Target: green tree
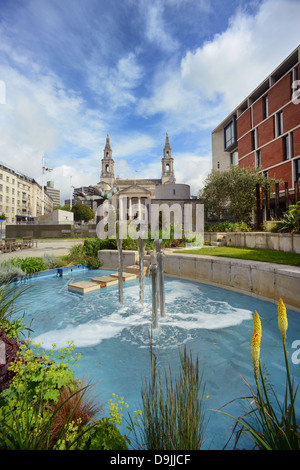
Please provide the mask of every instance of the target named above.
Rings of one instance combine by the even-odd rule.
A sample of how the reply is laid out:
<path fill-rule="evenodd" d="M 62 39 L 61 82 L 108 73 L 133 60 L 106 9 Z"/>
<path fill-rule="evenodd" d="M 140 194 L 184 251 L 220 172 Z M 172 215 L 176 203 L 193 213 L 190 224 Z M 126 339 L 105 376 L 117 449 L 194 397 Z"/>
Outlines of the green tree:
<path fill-rule="evenodd" d="M 278 180 L 272 179 L 267 179 L 261 174 L 250 169 L 234 166 L 223 172 L 214 170 L 209 174 L 205 181 L 203 189 L 199 191 L 199 198 L 204 205 L 207 213 L 214 213 L 220 220 L 222 217 L 222 213 L 226 208 L 232 217 L 238 221 L 244 222 L 248 223 L 251 219 L 253 210 L 256 208 L 256 185 L 260 183 L 265 190 L 269 184 L 271 191 Z"/>
<path fill-rule="evenodd" d="M 94 218 L 95 214 L 92 209 L 88 206 L 81 203 L 77 203 L 72 207 L 72 211 L 74 214 L 74 220 L 76 221 L 80 221 L 82 220 L 86 222 Z"/>
<path fill-rule="evenodd" d="M 53 210 L 58 210 L 71 211 L 71 208 L 69 204 L 67 204 L 63 206 L 59 205 L 54 207 Z"/>

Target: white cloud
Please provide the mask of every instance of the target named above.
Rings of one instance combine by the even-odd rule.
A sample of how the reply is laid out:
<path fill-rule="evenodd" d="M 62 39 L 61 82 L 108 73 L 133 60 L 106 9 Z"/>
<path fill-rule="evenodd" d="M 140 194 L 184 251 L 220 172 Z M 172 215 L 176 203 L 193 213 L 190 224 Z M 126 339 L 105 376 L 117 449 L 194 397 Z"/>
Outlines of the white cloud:
<path fill-rule="evenodd" d="M 191 191 L 191 195 L 197 195 L 200 189 L 203 185 L 204 181 L 211 169 L 211 157 L 206 155 L 207 156 L 200 156 L 195 154 L 189 153 L 179 153 L 181 154 L 176 154 L 176 158 L 174 160 L 174 169 L 175 171 L 176 183 L 186 184 L 190 185 Z"/>
<path fill-rule="evenodd" d="M 118 108 L 128 106 L 136 102 L 136 98 L 133 90 L 138 86 L 143 75 L 143 69 L 138 63 L 137 58 L 135 53 L 131 52 L 119 59 L 115 66 L 108 66 L 101 64 L 97 65 L 93 60 L 88 62 L 87 68 L 88 84 L 93 91 L 107 103 L 106 112 L 110 114 L 111 110 L 115 111 Z"/>
<path fill-rule="evenodd" d="M 293 0 L 266 0 L 259 5 L 256 14 L 252 15 L 240 9 L 230 20 L 227 28 L 222 34 L 217 34 L 209 41 L 194 51 L 188 51 L 182 59 L 180 65 L 172 64 L 157 73 L 153 81 L 151 94 L 139 102 L 138 111 L 145 116 L 152 116 L 161 112 L 176 130 L 197 129 L 212 129 L 257 86 L 299 44 L 299 30 L 300 2 Z"/>
<path fill-rule="evenodd" d="M 35 178 L 41 185 L 42 181 L 42 157 L 45 153 L 48 166 L 55 169 L 48 177 L 55 180 L 55 187 L 61 189 L 62 193 L 69 193 L 69 183 L 65 181 L 66 169 L 61 163 L 65 163 L 69 169 L 67 175 L 72 174 L 77 185 L 96 184 L 100 180 L 99 171 L 100 166 L 99 151 L 99 145 L 105 141 L 105 132 L 101 113 L 87 108 L 85 101 L 73 91 L 65 89 L 56 75 L 50 72 L 36 75 L 29 68 L 27 77 L 11 67 L 7 66 L 0 66 L 0 75 L 6 83 L 6 104 L 0 107 L 0 160 L 8 166 L 26 175 Z"/>
<path fill-rule="evenodd" d="M 206 43 L 194 52 L 188 52 L 181 62 L 181 72 L 183 81 L 193 90 L 198 90 L 207 100 L 214 100 L 221 97 L 225 108 L 229 110 L 235 107 L 283 60 L 299 43 L 299 28 L 300 2 L 292 0 L 267 0 L 262 2 L 255 16 L 250 15 L 240 10 L 231 18 L 227 30 L 221 34 L 216 34 L 212 41 Z"/>
<path fill-rule="evenodd" d="M 146 29 L 145 31 L 147 39 L 163 50 L 167 52 L 172 52 L 178 48 L 178 41 L 172 37 L 168 30 L 167 26 L 163 19 L 164 6 L 162 2 L 153 2 L 148 5 L 145 16 L 146 20 Z"/>

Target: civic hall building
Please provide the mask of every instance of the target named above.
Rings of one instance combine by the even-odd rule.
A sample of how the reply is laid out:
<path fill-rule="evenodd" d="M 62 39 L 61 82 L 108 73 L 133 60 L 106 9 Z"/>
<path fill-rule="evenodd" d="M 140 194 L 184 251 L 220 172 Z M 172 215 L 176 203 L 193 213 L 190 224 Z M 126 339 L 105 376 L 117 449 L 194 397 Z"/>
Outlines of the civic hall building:
<path fill-rule="evenodd" d="M 161 177 L 154 179 L 150 177 L 145 179 L 123 179 L 115 176 L 115 164 L 109 135 L 107 135 L 101 166 L 100 182 L 96 185 L 74 189 L 74 203 L 79 202 L 90 206 L 96 212 L 99 205 L 103 204 L 104 200 L 108 199 L 114 207 L 116 211 L 126 212 L 129 221 L 142 215 L 142 207 L 146 207 L 149 223 L 151 218 L 151 208 L 152 204 L 158 205 L 163 204 L 170 207 L 174 204 L 181 207 L 183 218 L 186 210 L 192 209 L 192 221 L 194 228 L 196 223 L 196 213 L 195 208 L 198 201 L 190 196 L 190 185 L 176 183 L 174 164 L 168 133 L 166 133 L 165 143 L 161 160 Z M 171 217 L 171 223 L 174 223 L 174 217 L 172 212 Z"/>
<path fill-rule="evenodd" d="M 264 174 L 266 178 L 273 178 L 280 179 L 284 182 L 280 185 L 280 198 L 287 190 L 290 203 L 300 199 L 299 189 L 300 169 L 300 45 L 222 122 L 212 131 L 212 170 L 224 171 L 232 165 L 249 168 L 256 169 Z"/>

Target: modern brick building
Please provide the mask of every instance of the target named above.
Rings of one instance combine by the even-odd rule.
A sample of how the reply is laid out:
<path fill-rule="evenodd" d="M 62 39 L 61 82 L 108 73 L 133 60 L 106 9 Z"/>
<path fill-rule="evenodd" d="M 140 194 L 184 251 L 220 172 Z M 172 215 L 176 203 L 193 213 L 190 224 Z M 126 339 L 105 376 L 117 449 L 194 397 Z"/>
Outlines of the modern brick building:
<path fill-rule="evenodd" d="M 268 178 L 277 178 L 283 181 L 279 188 L 282 200 L 288 188 L 289 201 L 293 202 L 300 197 L 297 183 L 300 179 L 300 45 L 226 118 L 212 133 L 212 169 L 223 171 L 233 165 L 237 165 L 241 167 L 254 168 L 260 171 Z"/>

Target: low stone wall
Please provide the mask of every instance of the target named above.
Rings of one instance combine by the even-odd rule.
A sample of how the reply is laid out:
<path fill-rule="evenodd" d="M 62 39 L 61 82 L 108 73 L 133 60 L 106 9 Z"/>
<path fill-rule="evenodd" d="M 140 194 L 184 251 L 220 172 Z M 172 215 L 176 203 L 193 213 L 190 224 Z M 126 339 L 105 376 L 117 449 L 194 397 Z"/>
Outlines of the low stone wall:
<path fill-rule="evenodd" d="M 290 266 L 244 260 L 207 256 L 171 254 L 165 256 L 165 274 L 174 275 L 184 279 L 188 279 L 215 285 L 276 302 L 277 303 L 280 296 L 289 307 L 300 311 L 300 268 Z"/>
<path fill-rule="evenodd" d="M 288 308 L 296 310 L 300 312 L 300 268 L 277 264 L 208 256 L 202 256 L 173 253 L 166 253 L 165 260 L 165 274 L 178 277 L 184 279 L 205 283 L 228 289 L 277 303 L 280 296 Z M 102 267 L 114 269 L 118 269 L 118 252 L 115 250 L 100 250 L 98 254 L 100 261 L 103 262 Z M 123 251 L 123 258 L 124 267 L 130 265 L 136 264 L 138 260 L 138 252 L 132 251 Z"/>
<path fill-rule="evenodd" d="M 98 259 L 100 260 L 101 268 L 112 269 L 118 269 L 118 250 L 98 250 Z M 123 266 L 124 267 L 135 265 L 139 258 L 137 251 L 127 250 L 122 250 Z"/>
<path fill-rule="evenodd" d="M 205 232 L 205 241 L 215 242 L 220 241 L 224 241 L 227 246 L 232 246 L 250 248 L 268 249 L 272 250 L 297 253 L 300 253 L 300 234 L 263 232 Z"/>
<path fill-rule="evenodd" d="M 17 224 L 15 225 L 6 225 L 6 238 L 14 238 L 31 237 L 35 239 L 38 238 L 62 238 L 85 237 L 96 237 L 96 225 L 92 224 L 84 225 L 80 226 L 68 224 Z"/>

